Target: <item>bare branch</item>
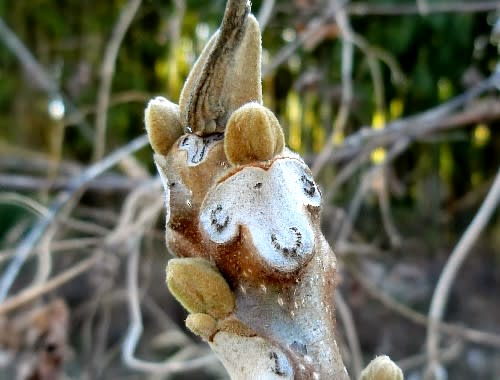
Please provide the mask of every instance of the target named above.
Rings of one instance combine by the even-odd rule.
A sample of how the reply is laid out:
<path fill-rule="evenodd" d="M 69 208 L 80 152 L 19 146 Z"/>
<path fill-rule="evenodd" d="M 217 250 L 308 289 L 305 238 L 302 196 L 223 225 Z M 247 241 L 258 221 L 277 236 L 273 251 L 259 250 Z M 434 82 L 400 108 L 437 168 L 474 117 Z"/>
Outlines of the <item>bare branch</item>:
<path fill-rule="evenodd" d="M 353 63 L 354 49 L 352 39 L 348 37 L 349 21 L 345 12 L 343 9 L 339 9 L 336 15 L 337 22 L 342 32 L 342 66 L 341 70 L 342 86 L 341 104 L 335 120 L 333 130 L 331 134 L 327 139 L 325 146 L 317 156 L 312 166 L 311 170 L 315 176 L 319 173 L 322 168 L 331 154 L 336 136 L 342 136 L 349 116 L 353 94 L 353 86 L 352 79 Z M 338 2 L 334 0 L 333 5 L 338 7 Z"/>
<path fill-rule="evenodd" d="M 147 136 L 143 135 L 133 140 L 126 145 L 118 149 L 102 160 L 90 166 L 81 174 L 73 178 L 68 185 L 68 189 L 58 194 L 54 201 L 49 208 L 48 213 L 42 216 L 33 227 L 17 248 L 15 256 L 2 276 L 0 280 L 0 303 L 5 299 L 19 271 L 35 245 L 56 216 L 78 191 L 84 187 L 88 182 L 118 163 L 124 157 L 140 149 L 146 145 L 148 141 Z"/>
<path fill-rule="evenodd" d="M 132 318 L 127 335 L 122 347 L 122 356 L 125 363 L 132 368 L 143 372 L 169 374 L 203 367 L 216 360 L 215 355 L 210 354 L 186 361 L 177 361 L 170 359 L 162 363 L 153 363 L 138 359 L 134 355 L 135 350 L 143 330 L 143 326 L 139 298 L 138 271 L 140 250 L 137 243 L 129 255 L 127 266 L 127 278 L 128 300 L 129 312 Z"/>
<path fill-rule="evenodd" d="M 353 371 L 353 378 L 357 379 L 363 368 L 363 359 L 356 327 L 350 308 L 341 293 L 337 290 L 335 294 L 336 309 L 345 329 L 348 342 L 351 350 Z"/>
<path fill-rule="evenodd" d="M 34 80 L 34 84 L 40 89 L 44 91 L 52 98 L 59 98 L 63 100 L 66 107 L 72 113 L 79 116 L 79 112 L 69 99 L 61 92 L 56 82 L 36 60 L 28 49 L 24 45 L 21 41 L 10 29 L 0 17 L 0 38 L 16 57 L 19 61 L 24 69 Z M 90 127 L 83 123 L 80 127 L 80 131 L 84 137 L 90 140 L 91 136 Z"/>
<path fill-rule="evenodd" d="M 51 253 L 63 252 L 74 253 L 80 250 L 84 250 L 85 251 L 89 249 L 89 247 L 96 246 L 104 242 L 104 238 L 88 237 L 90 238 L 85 238 L 67 239 L 53 242 L 51 246 Z M 15 253 L 15 249 L 7 249 L 3 250 L 0 250 L 0 264 L 1 264 Z M 38 253 L 41 248 L 36 248 L 32 253 Z"/>
<path fill-rule="evenodd" d="M 278 52 L 270 63 L 263 68 L 261 76 L 266 77 L 277 68 L 292 56 L 297 49 L 298 49 L 313 36 L 317 33 L 317 30 L 323 26 L 325 22 L 329 21 L 338 11 L 344 7 L 348 0 L 340 0 L 326 10 L 323 14 L 320 19 L 312 20 L 306 31 L 301 34 L 296 40 L 285 46 Z"/>
<path fill-rule="evenodd" d="M 431 322 L 428 328 L 427 335 L 427 343 L 426 347 L 430 361 L 428 367 L 431 371 L 439 365 L 438 357 L 439 337 L 439 333 L 437 323 L 442 319 L 450 290 L 457 273 L 483 229 L 484 229 L 500 201 L 500 168 L 487 196 L 471 223 L 469 225 L 451 254 L 442 272 L 433 295 L 429 312 L 429 318 Z"/>
<path fill-rule="evenodd" d="M 80 275 L 90 269 L 99 261 L 100 257 L 98 254 L 84 260 L 48 281 L 44 283 L 24 290 L 19 294 L 5 300 L 4 302 L 0 303 L 0 316 L 9 312 L 27 303 L 32 301 L 56 288 Z"/>
<path fill-rule="evenodd" d="M 356 279 L 363 287 L 368 294 L 380 302 L 386 307 L 412 322 L 427 327 L 431 322 L 427 316 L 416 311 L 397 301 L 380 290 L 378 286 L 370 281 L 357 269 L 349 265 L 348 268 L 351 273 L 353 273 Z M 436 321 L 437 328 L 441 331 L 449 335 L 460 337 L 470 342 L 483 345 L 490 346 L 496 349 L 500 349 L 500 335 L 490 332 L 485 332 L 455 324 L 447 323 L 440 321 Z"/>
<path fill-rule="evenodd" d="M 59 95 L 59 91 L 57 86 L 53 80 L 41 65 L 39 65 L 27 48 L 22 43 L 19 39 L 10 29 L 0 17 L 0 39 L 4 42 L 8 49 L 15 53 L 15 54 L 25 69 L 31 76 L 37 86 L 53 96 Z"/>
<path fill-rule="evenodd" d="M 464 342 L 460 340 L 456 340 L 448 347 L 439 351 L 438 355 L 440 362 L 448 362 L 456 359 L 459 355 L 463 353 L 464 347 Z M 402 370 L 406 370 L 423 366 L 428 360 L 427 352 L 423 352 L 397 361 L 397 365 L 398 364 Z"/>
<path fill-rule="evenodd" d="M 31 176 L 0 174 L 0 187 L 4 190 L 26 191 L 30 192 L 41 191 L 51 191 L 49 192 L 60 191 L 66 189 L 71 181 L 71 178 L 60 177 L 53 180 L 48 180 L 45 178 Z M 126 192 L 136 187 L 141 181 L 115 175 L 111 175 L 107 176 L 103 176 L 89 182 L 87 188 L 89 191 L 110 192 Z"/>
<path fill-rule="evenodd" d="M 101 80 L 97 97 L 97 106 L 95 131 L 94 146 L 94 160 L 100 160 L 105 152 L 107 112 L 111 89 L 111 85 L 115 70 L 116 60 L 120 46 L 127 31 L 142 1 L 143 0 L 129 0 L 122 10 L 113 30 L 111 38 L 106 48 L 100 72 Z"/>
<path fill-rule="evenodd" d="M 402 136 L 405 136 L 412 139 L 417 139 L 427 134 L 435 132 L 442 129 L 463 125 L 463 123 L 457 124 L 457 120 L 447 120 L 446 117 L 453 111 L 499 85 L 500 81 L 500 72 L 495 72 L 491 76 L 474 87 L 449 101 L 429 110 L 413 116 L 397 120 L 390 123 L 385 128 L 377 130 L 368 127 L 364 127 L 356 133 L 347 137 L 341 146 L 337 147 L 331 156 L 330 162 L 334 163 L 348 159 L 360 154 L 361 151 L 368 150 L 370 151 L 379 146 L 391 144 Z M 498 115 L 498 110 L 492 107 L 487 114 Z M 498 102 L 496 102 L 496 107 L 499 107 Z"/>
<path fill-rule="evenodd" d="M 275 3 L 275 0 L 264 0 L 259 11 L 257 18 L 261 31 L 261 33 L 263 33 L 272 14 Z"/>
<path fill-rule="evenodd" d="M 356 2 L 347 6 L 348 13 L 353 15 L 360 16 L 378 15 L 381 16 L 393 16 L 419 14 L 422 14 L 422 7 L 414 2 L 409 2 L 405 4 L 373 4 Z M 460 2 L 456 1 L 436 3 L 427 3 L 425 10 L 425 14 L 440 13 L 462 13 L 485 12 L 492 11 L 498 9 L 499 5 L 498 1 L 476 1 L 472 0 L 467 2 Z"/>

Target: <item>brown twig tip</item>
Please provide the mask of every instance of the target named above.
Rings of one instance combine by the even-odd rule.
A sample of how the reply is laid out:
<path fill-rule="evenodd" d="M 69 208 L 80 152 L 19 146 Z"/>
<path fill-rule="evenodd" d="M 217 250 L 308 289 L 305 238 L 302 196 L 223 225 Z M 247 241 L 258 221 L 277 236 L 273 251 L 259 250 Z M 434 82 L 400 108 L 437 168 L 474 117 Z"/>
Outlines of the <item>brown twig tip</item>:
<path fill-rule="evenodd" d="M 244 164 L 252 162 L 270 160 L 283 151 L 284 147 L 284 137 L 282 129 L 275 115 L 267 108 L 257 103 L 249 103 L 236 110 L 231 116 L 227 124 L 225 136 L 225 152 L 228 159 L 232 164 Z"/>
<path fill-rule="evenodd" d="M 402 380 L 404 379 L 402 370 L 387 356 L 379 356 L 372 360 L 368 365 L 362 372 L 360 376 L 360 380 Z"/>

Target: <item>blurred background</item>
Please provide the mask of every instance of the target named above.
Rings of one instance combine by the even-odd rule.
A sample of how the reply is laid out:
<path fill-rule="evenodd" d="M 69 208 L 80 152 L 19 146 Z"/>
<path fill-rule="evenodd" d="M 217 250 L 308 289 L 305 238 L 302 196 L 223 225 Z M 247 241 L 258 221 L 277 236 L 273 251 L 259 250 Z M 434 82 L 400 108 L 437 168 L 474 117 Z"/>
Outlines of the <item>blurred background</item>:
<path fill-rule="evenodd" d="M 288 146 L 304 156 L 323 192 L 323 230 L 339 259 L 338 334 L 345 360 L 352 377 L 376 354 L 388 354 L 402 366 L 408 379 L 500 379 L 500 219 L 497 211 L 500 153 L 500 1 L 471 0 L 335 0 L 253 1 L 251 6 L 263 28 L 263 102 L 276 113 L 284 129 Z M 191 66 L 222 19 L 226 1 L 113 0 L 109 1 L 0 0 L 0 379 L 220 379 L 228 377 L 205 345 L 183 327 L 184 312 L 172 299 L 164 283 L 164 268 L 170 255 L 163 246 L 163 196 L 144 134 L 143 112 L 148 99 L 161 94 L 175 103 Z M 432 330 L 428 319 L 430 304 L 443 300 L 442 324 Z M 447 265 L 456 267 L 444 293 L 434 291 Z M 463 266 L 450 263 L 449 256 L 465 247 Z M 472 225 L 478 228 L 475 236 L 465 234 Z M 481 211 L 486 217 L 482 224 L 474 217 Z"/>

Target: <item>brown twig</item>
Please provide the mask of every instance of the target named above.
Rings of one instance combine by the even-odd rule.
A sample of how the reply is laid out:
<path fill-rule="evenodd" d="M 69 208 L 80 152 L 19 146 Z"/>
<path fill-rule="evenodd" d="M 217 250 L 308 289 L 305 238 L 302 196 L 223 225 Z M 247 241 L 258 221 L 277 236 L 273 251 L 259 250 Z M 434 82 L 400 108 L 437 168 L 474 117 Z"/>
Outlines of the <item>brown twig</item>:
<path fill-rule="evenodd" d="M 125 91 L 110 95 L 108 107 L 110 108 L 114 106 L 135 102 L 141 103 L 145 103 L 154 96 L 148 93 L 136 91 Z M 98 110 L 95 104 L 91 106 L 84 106 L 80 107 L 80 112 L 71 114 L 62 121 L 65 127 L 76 124 L 80 123 L 85 120 L 85 117 L 89 115 L 95 114 Z"/>
<path fill-rule="evenodd" d="M 377 195 L 379 207 L 381 215 L 384 228 L 392 246 L 400 246 L 401 242 L 401 238 L 391 215 L 390 198 L 388 186 L 388 171 L 386 166 L 380 173 L 380 177 L 378 179 L 378 186 L 375 186 L 374 189 Z"/>
<path fill-rule="evenodd" d="M 342 242 L 347 239 L 353 227 L 366 193 L 374 189 L 374 184 L 384 172 L 388 164 L 408 148 L 408 139 L 403 138 L 396 142 L 382 162 L 374 166 L 364 174 L 360 185 L 355 193 L 353 197 L 347 213 L 347 216 L 342 224 L 340 226 L 336 241 Z M 396 228 L 391 225 L 391 221 L 387 226 L 384 220 L 384 227 L 388 228 L 386 231 L 390 238 L 394 238 L 393 235 Z M 388 204 L 386 205 L 381 204 L 380 207 L 388 207 Z M 382 215 L 383 218 L 389 215 Z M 387 212 L 387 210 L 382 210 L 382 212 Z"/>

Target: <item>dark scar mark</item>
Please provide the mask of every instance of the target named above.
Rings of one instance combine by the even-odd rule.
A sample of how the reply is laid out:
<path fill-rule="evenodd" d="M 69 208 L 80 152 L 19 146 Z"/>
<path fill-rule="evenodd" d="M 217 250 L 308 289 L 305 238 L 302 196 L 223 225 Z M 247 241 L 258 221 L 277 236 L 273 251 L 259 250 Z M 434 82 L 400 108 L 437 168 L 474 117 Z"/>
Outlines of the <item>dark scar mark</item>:
<path fill-rule="evenodd" d="M 302 235 L 300 231 L 295 227 L 291 227 L 290 230 L 296 235 L 296 239 L 295 243 L 293 247 L 283 247 L 278 241 L 275 233 L 271 234 L 271 240 L 272 244 L 276 250 L 282 253 L 286 257 L 297 258 L 298 254 L 298 250 L 302 245 Z"/>
<path fill-rule="evenodd" d="M 277 353 L 273 351 L 269 353 L 269 358 L 272 360 L 274 360 L 274 367 L 272 368 L 272 372 L 279 376 L 285 376 L 286 374 L 281 368 L 278 357 Z"/>
<path fill-rule="evenodd" d="M 202 138 L 200 143 L 200 139 L 195 139 L 193 142 L 189 135 L 182 139 L 180 145 L 183 148 L 187 148 L 188 154 L 188 159 L 190 164 L 197 164 L 201 162 L 205 158 L 207 151 L 212 144 L 217 141 L 221 140 L 224 136 L 221 134 L 215 134 L 210 136 Z M 190 152 L 190 145 L 194 144 L 194 152 Z M 191 141 L 192 144 L 190 144 L 190 139 Z"/>
<path fill-rule="evenodd" d="M 191 163 L 196 164 L 202 161 L 203 158 L 205 154 L 207 145 L 205 141 L 206 140 L 203 140 L 203 144 L 200 153 L 200 148 L 197 140 L 195 143 L 196 145 L 196 150 L 191 160 Z"/>
<path fill-rule="evenodd" d="M 54 353 L 57 349 L 57 345 L 53 343 L 48 343 L 45 347 L 46 352 L 50 353 Z"/>
<path fill-rule="evenodd" d="M 213 226 L 214 226 L 217 232 L 220 233 L 227 227 L 229 221 L 229 217 L 227 215 L 222 224 L 219 222 L 218 215 L 222 211 L 222 207 L 221 205 L 217 205 L 215 209 L 212 210 L 210 214 L 212 227 Z"/>
<path fill-rule="evenodd" d="M 259 182 L 254 185 L 254 189 L 259 189 L 261 188 L 263 184 L 260 182 Z"/>
<path fill-rule="evenodd" d="M 306 175 L 302 175 L 300 179 L 304 186 L 303 189 L 305 193 L 311 197 L 312 197 L 315 195 L 316 191 L 316 187 L 313 181 L 306 177 Z"/>
<path fill-rule="evenodd" d="M 198 143 L 197 146 L 197 150 L 191 162 L 195 164 L 201 162 L 205 156 L 207 149 L 212 143 L 221 139 L 222 138 L 218 135 L 215 135 L 203 138 L 203 144 L 200 153 L 199 151 L 199 155 L 198 159 L 197 159 L 199 148 Z"/>
<path fill-rule="evenodd" d="M 306 345 L 300 342 L 295 341 L 291 344 L 291 348 L 295 351 L 303 355 L 307 355 L 307 349 Z"/>

